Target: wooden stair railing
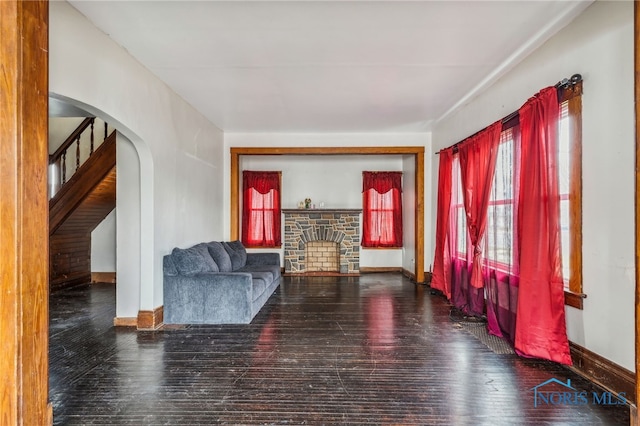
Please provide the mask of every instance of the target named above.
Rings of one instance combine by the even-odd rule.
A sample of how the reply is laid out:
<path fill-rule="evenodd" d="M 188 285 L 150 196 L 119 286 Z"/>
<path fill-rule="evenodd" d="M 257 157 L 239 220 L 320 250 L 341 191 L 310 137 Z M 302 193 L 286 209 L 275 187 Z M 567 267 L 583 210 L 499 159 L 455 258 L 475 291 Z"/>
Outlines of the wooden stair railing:
<path fill-rule="evenodd" d="M 93 155 L 95 146 L 95 138 L 94 133 L 95 117 L 89 117 L 84 119 L 80 125 L 76 128 L 54 153 L 49 156 L 49 163 L 50 167 L 54 167 L 59 173 L 54 173 L 52 177 L 50 174 L 50 179 L 56 179 L 56 181 L 48 183 L 50 187 L 56 188 L 50 196 L 52 196 L 68 181 L 67 170 L 68 169 L 67 162 L 68 152 L 75 142 L 75 170 L 72 171 L 71 175 L 78 171 L 81 165 L 81 152 L 82 136 L 87 129 L 89 129 L 89 150 L 88 155 L 89 159 Z M 108 136 L 108 123 L 104 122 L 104 141 Z"/>
<path fill-rule="evenodd" d="M 85 162 L 79 166 L 77 170 L 71 177 L 49 201 L 50 211 L 50 223 L 49 232 L 51 236 L 55 232 L 100 182 L 109 174 L 116 164 L 116 133 L 114 130 Z"/>

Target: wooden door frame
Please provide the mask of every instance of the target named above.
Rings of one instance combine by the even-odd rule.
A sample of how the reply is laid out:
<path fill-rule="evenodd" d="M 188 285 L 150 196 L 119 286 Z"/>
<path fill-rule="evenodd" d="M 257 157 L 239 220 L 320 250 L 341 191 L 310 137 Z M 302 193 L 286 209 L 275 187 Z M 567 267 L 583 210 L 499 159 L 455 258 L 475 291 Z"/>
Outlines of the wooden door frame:
<path fill-rule="evenodd" d="M 635 107 L 635 172 L 635 282 L 635 349 L 636 395 L 635 406 L 632 406 L 630 424 L 633 425 L 640 425 L 637 412 L 637 408 L 640 403 L 640 284 L 640 243 L 640 175 L 639 171 L 640 163 L 640 128 L 639 124 L 640 120 L 640 10 L 638 2 L 634 2 L 634 85 Z"/>
<path fill-rule="evenodd" d="M 425 280 L 424 258 L 424 146 L 402 146 L 400 147 L 263 147 L 230 147 L 231 160 L 230 169 L 230 238 L 234 240 L 239 238 L 240 212 L 240 204 L 239 193 L 241 177 L 240 162 L 240 157 L 244 155 L 260 156 L 265 155 L 348 155 L 410 155 L 414 157 L 415 165 L 415 254 L 415 281 L 422 284 Z"/>
<path fill-rule="evenodd" d="M 0 282 L 0 339 L 2 346 L 0 353 L 0 373 L 3 379 L 0 384 L 0 410 L 3 425 L 51 425 L 53 412 L 48 402 L 48 284 L 48 208 L 47 185 L 48 142 L 48 2 L 44 0 L 27 1 L 7 0 L 0 2 L 0 62 L 2 66 L 2 78 L 0 82 L 0 200 L 0 267 L 2 278 Z"/>

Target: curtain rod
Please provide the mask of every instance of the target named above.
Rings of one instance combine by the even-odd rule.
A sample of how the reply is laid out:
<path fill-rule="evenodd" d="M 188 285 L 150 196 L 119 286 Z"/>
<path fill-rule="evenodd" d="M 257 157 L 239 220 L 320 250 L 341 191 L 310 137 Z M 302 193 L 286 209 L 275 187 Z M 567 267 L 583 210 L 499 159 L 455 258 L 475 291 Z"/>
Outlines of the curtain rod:
<path fill-rule="evenodd" d="M 565 78 L 560 81 L 553 86 L 557 89 L 560 90 L 566 89 L 579 83 L 582 81 L 582 76 L 579 74 L 574 74 L 569 78 Z M 503 125 L 518 117 L 519 111 L 517 110 L 500 119 Z M 462 142 L 470 137 L 471 137 L 483 130 L 481 130 L 448 147 L 442 149 L 454 148 L 454 152 L 457 146 Z M 442 150 L 435 152 L 437 156 Z"/>

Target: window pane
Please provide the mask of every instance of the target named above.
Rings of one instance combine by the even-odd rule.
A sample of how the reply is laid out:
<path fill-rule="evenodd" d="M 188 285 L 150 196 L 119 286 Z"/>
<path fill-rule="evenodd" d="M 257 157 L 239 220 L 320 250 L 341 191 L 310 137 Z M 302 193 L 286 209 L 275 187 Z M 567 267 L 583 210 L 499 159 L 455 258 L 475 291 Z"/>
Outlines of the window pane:
<path fill-rule="evenodd" d="M 485 257 L 491 262 L 495 262 L 507 265 L 511 265 L 513 261 L 513 209 L 511 204 L 503 204 L 499 205 L 493 205 L 489 206 L 488 211 L 486 242 L 487 247 Z"/>
<path fill-rule="evenodd" d="M 455 222 L 454 226 L 456 238 L 456 246 L 457 258 L 467 259 L 467 236 L 468 234 L 461 181 L 461 174 L 459 158 L 457 155 L 454 159 L 452 169 L 453 179 L 452 183 L 453 187 L 452 200 L 452 205 L 455 210 L 453 219 Z"/>
<path fill-rule="evenodd" d="M 560 194 L 569 194 L 570 172 L 570 142 L 569 119 L 567 109 L 568 103 L 561 104 L 561 116 L 558 127 L 559 137 L 558 141 L 559 179 Z"/>
<path fill-rule="evenodd" d="M 570 271 L 570 230 L 569 225 L 570 221 L 569 210 L 569 199 L 565 199 L 560 202 L 561 215 L 560 213 L 561 239 L 561 245 L 562 267 L 563 277 L 566 288 L 569 285 Z"/>
<path fill-rule="evenodd" d="M 492 185 L 492 189 L 491 200 L 509 200 L 513 199 L 513 137 L 510 129 L 501 133 L 501 142 L 499 146 L 494 177 Z"/>
<path fill-rule="evenodd" d="M 459 253 L 459 257 L 466 258 L 467 244 L 467 232 L 466 217 L 463 205 L 456 208 L 457 214 L 457 230 L 456 234 L 457 238 L 457 252 Z"/>
<path fill-rule="evenodd" d="M 372 188 L 369 195 L 369 200 L 370 224 L 369 229 L 372 240 L 377 241 L 381 244 L 395 244 L 395 237 L 393 233 L 394 226 L 393 203 L 393 191 L 391 190 L 381 194 Z"/>
<path fill-rule="evenodd" d="M 496 268 L 510 269 L 513 262 L 513 241 L 514 235 L 513 230 L 514 170 L 514 145 L 512 129 L 508 129 L 501 133 L 501 142 L 498 148 L 498 152 L 490 202 L 488 209 L 485 242 L 485 259 Z"/>
<path fill-rule="evenodd" d="M 560 107 L 560 118 L 558 126 L 558 161 L 560 206 L 561 210 L 560 215 L 562 270 L 565 287 L 569 287 L 570 271 L 570 215 L 569 211 L 570 199 L 570 169 L 571 165 L 570 161 L 571 157 L 570 146 L 570 119 L 568 113 L 568 102 L 564 102 Z"/>

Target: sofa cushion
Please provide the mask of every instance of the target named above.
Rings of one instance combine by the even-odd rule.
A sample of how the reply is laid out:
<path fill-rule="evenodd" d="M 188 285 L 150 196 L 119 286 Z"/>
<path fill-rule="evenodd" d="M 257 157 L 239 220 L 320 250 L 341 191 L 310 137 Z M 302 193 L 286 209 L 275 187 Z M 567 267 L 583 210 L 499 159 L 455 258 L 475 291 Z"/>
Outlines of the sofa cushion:
<path fill-rule="evenodd" d="M 256 271 L 252 271 L 251 274 L 253 279 L 260 279 L 264 281 L 267 285 L 272 283 L 273 279 L 273 275 L 271 272 L 265 271 L 259 271 L 261 272 Z"/>
<path fill-rule="evenodd" d="M 208 252 L 218 266 L 220 272 L 229 272 L 233 271 L 231 259 L 229 255 L 221 242 L 213 241 L 207 244 Z"/>
<path fill-rule="evenodd" d="M 208 243 L 200 243 L 192 247 L 200 253 L 207 266 L 208 270 L 203 272 L 219 272 L 219 268 L 217 264 L 210 254 L 208 248 Z"/>
<path fill-rule="evenodd" d="M 247 253 L 245 248 L 241 241 L 237 240 L 235 241 L 227 242 L 223 242 L 223 245 L 230 257 L 233 271 L 235 271 L 245 266 L 247 259 Z"/>
<path fill-rule="evenodd" d="M 192 248 L 184 249 L 174 248 L 172 252 L 173 263 L 174 263 L 176 269 L 180 274 L 189 276 L 205 272 L 218 272 L 217 266 L 213 263 L 211 258 L 207 259 L 203 254 L 201 248 L 191 247 Z"/>
<path fill-rule="evenodd" d="M 268 272 L 272 274 L 273 280 L 278 280 L 281 276 L 280 265 L 247 265 L 236 272 L 248 272 L 252 274 L 252 275 L 257 272 Z"/>
<path fill-rule="evenodd" d="M 268 283 L 263 280 L 265 279 L 257 278 L 253 278 L 252 281 L 252 299 L 251 301 L 253 302 L 259 298 L 264 292 L 268 286 Z"/>

